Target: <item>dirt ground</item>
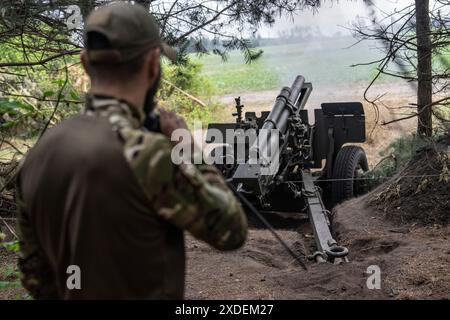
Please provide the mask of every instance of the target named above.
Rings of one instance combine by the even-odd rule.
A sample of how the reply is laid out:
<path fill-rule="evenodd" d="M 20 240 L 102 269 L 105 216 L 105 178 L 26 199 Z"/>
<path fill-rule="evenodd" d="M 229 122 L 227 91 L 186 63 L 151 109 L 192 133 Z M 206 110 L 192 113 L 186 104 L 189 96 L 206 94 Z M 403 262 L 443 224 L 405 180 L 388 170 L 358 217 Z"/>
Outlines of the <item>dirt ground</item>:
<path fill-rule="evenodd" d="M 188 238 L 187 247 L 188 262 L 186 295 L 187 299 L 450 299 L 450 227 L 418 227 L 413 224 L 399 226 L 383 219 L 382 212 L 366 205 L 371 193 L 362 197 L 345 203 L 337 208 L 335 219 L 335 229 L 338 235 L 339 243 L 348 247 L 350 251 L 349 258 L 350 262 L 338 265 L 308 262 L 308 271 L 304 271 L 285 251 L 267 230 L 250 229 L 247 244 L 238 251 L 226 253 L 218 252 L 192 238 Z M 306 248 L 307 255 L 312 253 L 312 235 L 305 224 L 304 225 L 294 230 L 278 230 L 279 235 L 293 248 Z M 368 289 L 366 283 L 368 278 L 367 267 L 377 265 L 381 271 L 381 289 Z"/>
<path fill-rule="evenodd" d="M 346 202 L 333 209 L 333 229 L 337 242 L 350 250 L 349 263 L 335 265 L 328 263 L 319 264 L 308 262 L 309 270 L 304 272 L 267 230 L 250 229 L 247 244 L 239 252 L 219 253 L 193 239 L 188 238 L 188 262 L 187 297 L 195 299 L 213 298 L 256 299 L 450 299 L 450 179 L 449 175 L 450 159 L 450 135 L 433 144 L 420 149 L 404 169 L 372 191 L 363 196 Z M 279 235 L 294 249 L 303 256 L 311 255 L 315 249 L 311 230 L 305 219 L 289 223 L 290 229 L 278 230 Z M 377 266 L 381 272 L 381 289 L 370 289 L 367 285 L 369 267 Z"/>

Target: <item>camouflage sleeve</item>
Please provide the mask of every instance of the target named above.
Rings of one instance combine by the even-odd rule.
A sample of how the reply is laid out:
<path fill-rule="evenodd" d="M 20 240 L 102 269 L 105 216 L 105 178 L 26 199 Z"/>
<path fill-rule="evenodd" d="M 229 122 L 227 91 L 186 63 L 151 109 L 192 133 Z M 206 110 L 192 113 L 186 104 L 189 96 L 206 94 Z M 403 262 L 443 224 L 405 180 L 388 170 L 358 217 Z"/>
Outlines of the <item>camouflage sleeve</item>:
<path fill-rule="evenodd" d="M 37 240 L 35 236 L 22 198 L 20 192 L 20 184 L 17 184 L 16 189 L 16 201 L 18 208 L 19 240 L 19 245 L 20 249 L 18 262 L 18 266 L 21 273 L 21 281 L 24 288 L 28 290 L 31 295 L 35 299 L 58 299 L 56 285 L 52 276 L 53 273 L 42 252 L 39 248 Z"/>
<path fill-rule="evenodd" d="M 192 235 L 208 243 L 219 250 L 230 250 L 238 248 L 243 245 L 247 234 L 247 220 L 240 204 L 226 185 L 220 173 L 215 167 L 207 165 L 195 165 L 189 164 L 174 165 L 171 159 L 172 144 L 166 137 L 160 134 L 149 133 L 140 138 L 142 143 L 139 152 L 125 153 L 143 189 L 154 205 L 155 209 L 160 216 L 182 229 L 188 230 Z"/>

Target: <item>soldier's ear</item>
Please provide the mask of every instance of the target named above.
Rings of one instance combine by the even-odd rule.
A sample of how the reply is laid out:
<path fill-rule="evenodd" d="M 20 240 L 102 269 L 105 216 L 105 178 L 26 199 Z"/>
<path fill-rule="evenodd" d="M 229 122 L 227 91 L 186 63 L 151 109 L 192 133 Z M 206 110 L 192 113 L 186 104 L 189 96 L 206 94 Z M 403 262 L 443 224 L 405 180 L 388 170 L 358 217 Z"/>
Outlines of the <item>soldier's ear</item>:
<path fill-rule="evenodd" d="M 154 49 L 149 51 L 148 55 L 147 56 L 147 63 L 149 67 L 149 75 L 150 85 L 154 85 L 153 84 L 157 79 L 160 72 L 160 56 L 161 52 L 160 48 L 156 48 Z"/>

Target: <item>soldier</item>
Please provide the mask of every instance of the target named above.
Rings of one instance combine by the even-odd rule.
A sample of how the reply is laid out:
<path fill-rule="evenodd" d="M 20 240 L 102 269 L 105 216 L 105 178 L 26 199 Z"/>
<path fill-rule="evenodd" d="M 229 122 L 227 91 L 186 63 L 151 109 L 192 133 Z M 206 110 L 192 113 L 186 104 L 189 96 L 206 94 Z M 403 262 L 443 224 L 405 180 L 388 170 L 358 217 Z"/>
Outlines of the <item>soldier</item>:
<path fill-rule="evenodd" d="M 161 110 L 161 133 L 146 131 L 142 126 L 146 116 L 154 106 L 153 97 L 157 89 L 160 75 L 160 53 L 175 60 L 174 51 L 160 40 L 157 23 L 144 7 L 127 3 L 117 3 L 96 9 L 88 18 L 85 25 L 85 50 L 80 57 L 92 83 L 84 113 L 66 120 L 48 131 L 30 151 L 22 164 L 17 180 L 18 202 L 20 209 L 21 251 L 19 266 L 23 276 L 22 283 L 35 298 L 84 299 L 156 298 L 161 299 L 183 299 L 185 266 L 184 230 L 220 250 L 233 250 L 243 245 L 247 231 L 247 221 L 240 205 L 216 169 L 208 165 L 174 164 L 171 160 L 171 133 L 177 129 L 187 129 L 185 122 L 173 113 Z"/>

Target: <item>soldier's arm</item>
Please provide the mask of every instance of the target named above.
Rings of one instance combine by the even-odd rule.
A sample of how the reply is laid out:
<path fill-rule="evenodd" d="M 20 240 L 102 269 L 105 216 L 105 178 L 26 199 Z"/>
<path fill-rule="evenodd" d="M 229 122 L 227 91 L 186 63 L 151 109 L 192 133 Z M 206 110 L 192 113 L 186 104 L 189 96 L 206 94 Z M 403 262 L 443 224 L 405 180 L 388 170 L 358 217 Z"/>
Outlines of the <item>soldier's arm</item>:
<path fill-rule="evenodd" d="M 235 249 L 243 245 L 247 234 L 247 220 L 240 204 L 226 185 L 220 173 L 215 167 L 207 165 L 174 165 L 171 159 L 172 144 L 164 135 L 148 133 L 143 140 L 145 147 L 135 154 L 133 159 L 129 160 L 138 179 L 158 214 L 165 219 L 171 222 L 180 228 L 187 230 L 194 236 L 221 250 L 228 250 Z"/>
<path fill-rule="evenodd" d="M 18 266 L 21 273 L 21 281 L 24 288 L 28 290 L 34 299 L 57 299 L 57 292 L 52 270 L 39 247 L 39 245 L 33 230 L 27 210 L 20 191 L 20 183 L 18 183 L 16 187 L 16 201 L 18 209 L 19 239 L 19 245 L 20 249 L 18 262 Z"/>

